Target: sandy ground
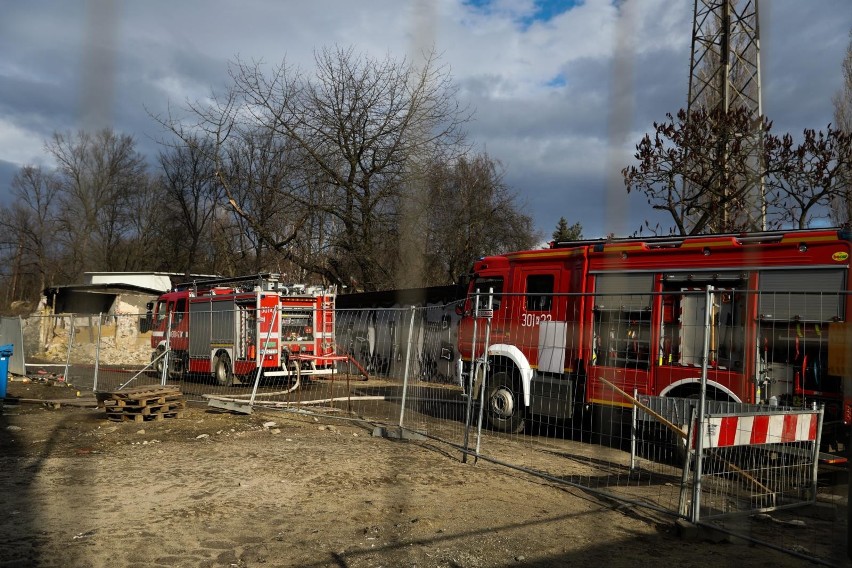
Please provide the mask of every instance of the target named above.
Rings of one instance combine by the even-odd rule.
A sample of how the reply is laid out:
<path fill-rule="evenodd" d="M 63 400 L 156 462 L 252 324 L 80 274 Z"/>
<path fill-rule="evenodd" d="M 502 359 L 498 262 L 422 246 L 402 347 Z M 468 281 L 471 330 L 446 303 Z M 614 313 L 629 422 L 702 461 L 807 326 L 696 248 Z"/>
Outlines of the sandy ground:
<path fill-rule="evenodd" d="M 651 563 L 664 566 L 802 566 L 808 562 L 778 551 L 741 541 L 703 535 L 689 540 L 678 535 L 673 518 L 644 509 L 629 507 L 487 462 L 462 463 L 458 452 L 440 444 L 373 437 L 371 425 L 271 412 L 242 415 L 209 411 L 206 407 L 189 407 L 182 417 L 140 423 L 109 421 L 103 409 L 33 403 L 9 404 L 12 398 L 65 399 L 75 395 L 72 389 L 10 382 L 7 402 L 0 418 L 0 544 L 0 566 L 148 567 L 155 566 L 364 566 L 481 567 L 504 566 L 641 566 Z M 841 542 L 835 557 L 844 555 Z"/>

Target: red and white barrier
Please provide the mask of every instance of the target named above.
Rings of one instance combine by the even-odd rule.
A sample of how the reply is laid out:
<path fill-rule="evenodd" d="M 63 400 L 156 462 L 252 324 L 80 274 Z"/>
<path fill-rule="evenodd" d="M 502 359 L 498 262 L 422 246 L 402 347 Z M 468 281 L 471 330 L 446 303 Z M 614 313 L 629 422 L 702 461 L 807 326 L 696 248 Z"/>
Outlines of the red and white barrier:
<path fill-rule="evenodd" d="M 795 442 L 812 442 L 816 440 L 819 418 L 819 413 L 780 413 L 776 414 L 761 414 L 745 416 L 709 416 L 705 422 L 703 448 L 709 448 Z M 694 431 L 692 444 L 695 448 L 698 433 Z"/>

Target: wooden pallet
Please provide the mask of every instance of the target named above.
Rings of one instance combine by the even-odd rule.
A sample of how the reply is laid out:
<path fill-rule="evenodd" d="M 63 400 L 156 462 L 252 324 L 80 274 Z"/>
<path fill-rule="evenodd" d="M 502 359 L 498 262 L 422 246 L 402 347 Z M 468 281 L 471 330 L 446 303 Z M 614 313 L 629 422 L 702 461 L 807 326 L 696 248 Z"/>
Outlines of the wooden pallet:
<path fill-rule="evenodd" d="M 118 391 L 97 393 L 97 399 L 101 407 L 105 408 L 107 416 L 110 420 L 141 422 L 151 420 L 159 420 L 181 416 L 186 404 L 179 389 L 173 386 L 147 385 Z"/>
<path fill-rule="evenodd" d="M 183 406 L 179 407 L 167 407 L 151 410 L 147 413 L 137 412 L 132 411 L 131 407 L 122 407 L 122 410 L 112 411 L 108 406 L 106 414 L 108 418 L 113 421 L 126 422 L 131 421 L 135 422 L 154 421 L 159 421 L 168 418 L 180 418 L 183 414 Z"/>

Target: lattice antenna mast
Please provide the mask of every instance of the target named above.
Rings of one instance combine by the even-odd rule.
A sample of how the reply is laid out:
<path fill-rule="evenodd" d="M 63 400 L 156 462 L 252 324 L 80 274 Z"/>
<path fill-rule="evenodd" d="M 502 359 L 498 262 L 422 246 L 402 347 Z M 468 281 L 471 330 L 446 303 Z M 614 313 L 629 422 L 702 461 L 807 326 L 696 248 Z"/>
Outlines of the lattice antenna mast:
<path fill-rule="evenodd" d="M 762 115 L 759 56 L 758 0 L 695 0 L 688 101 L 688 110 L 703 106 L 710 110 L 720 107 L 725 111 L 737 107 L 746 107 L 756 119 Z"/>
<path fill-rule="evenodd" d="M 690 117 L 692 111 L 704 108 L 709 112 L 719 110 L 725 115 L 732 109 L 745 109 L 752 118 L 753 130 L 746 134 L 752 180 L 740 180 L 753 186 L 747 191 L 737 212 L 721 207 L 720 217 L 713 227 L 716 231 L 727 231 L 744 226 L 752 230 L 765 229 L 766 208 L 762 180 L 762 111 L 760 70 L 758 0 L 695 0 L 687 112 Z M 720 152 L 722 168 L 725 163 L 726 149 L 721 147 Z"/>

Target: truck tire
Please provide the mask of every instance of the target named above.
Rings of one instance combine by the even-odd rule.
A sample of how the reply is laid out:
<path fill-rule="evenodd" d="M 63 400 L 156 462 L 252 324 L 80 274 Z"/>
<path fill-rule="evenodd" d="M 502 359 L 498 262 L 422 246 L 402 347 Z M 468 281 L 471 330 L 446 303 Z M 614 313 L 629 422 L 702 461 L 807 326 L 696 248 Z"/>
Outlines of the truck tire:
<path fill-rule="evenodd" d="M 163 354 L 165 349 L 161 346 L 152 352 L 151 357 L 151 366 L 146 374 L 150 377 L 159 379 L 162 375 L 164 360 Z"/>
<path fill-rule="evenodd" d="M 486 401 L 487 419 L 491 427 L 498 431 L 510 433 L 519 433 L 524 430 L 525 422 L 525 411 L 519 385 L 510 373 L 505 371 L 498 371 L 491 376 L 488 384 Z"/>
<path fill-rule="evenodd" d="M 182 381 L 187 376 L 189 360 L 187 352 L 183 351 L 173 352 L 170 361 L 170 365 L 169 380 L 174 381 Z"/>
<path fill-rule="evenodd" d="M 214 377 L 218 385 L 223 386 L 233 386 L 234 378 L 230 359 L 228 354 L 223 352 L 216 357 L 214 364 Z"/>

